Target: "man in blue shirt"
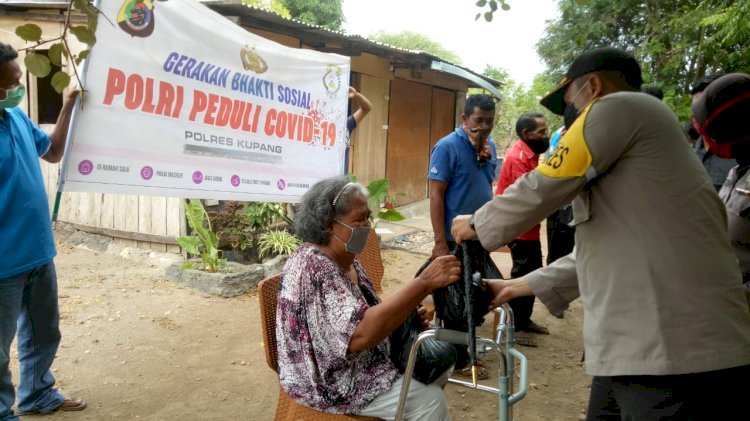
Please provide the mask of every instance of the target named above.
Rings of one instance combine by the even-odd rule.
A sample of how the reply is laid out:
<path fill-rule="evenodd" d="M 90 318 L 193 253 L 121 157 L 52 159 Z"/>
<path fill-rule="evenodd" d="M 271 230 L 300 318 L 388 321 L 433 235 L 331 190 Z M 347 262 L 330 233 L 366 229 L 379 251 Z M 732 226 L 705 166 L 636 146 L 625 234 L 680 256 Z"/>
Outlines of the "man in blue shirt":
<path fill-rule="evenodd" d="M 0 43 L 0 181 L 0 231 L 5 239 L 0 244 L 0 308 L 0 421 L 18 420 L 12 409 L 15 399 L 15 393 L 9 369 L 11 343 L 18 332 L 18 355 L 20 363 L 20 379 L 18 385 L 18 408 L 20 415 L 85 409 L 86 404 L 82 399 L 67 399 L 54 388 L 55 380 L 50 370 L 60 342 L 59 315 L 56 272 L 53 260 L 56 252 L 50 221 L 49 206 L 38 159 L 38 156 L 54 164 L 62 159 L 72 110 L 78 90 L 71 91 L 59 115 L 55 129 L 49 136 L 30 120 L 18 106 L 24 100 L 25 88 L 20 82 L 23 73 L 16 61 L 18 54 L 11 46 Z"/>
<path fill-rule="evenodd" d="M 489 135 L 494 125 L 495 105 L 491 96 L 480 94 L 468 97 L 461 117 L 462 125 L 436 143 L 432 151 L 429 168 L 429 181 L 430 213 L 435 243 L 432 253 L 432 258 L 449 254 L 455 245 L 450 230 L 451 223 L 454 217 L 461 214 L 471 214 L 493 198 L 492 184 L 497 164 L 497 157 L 495 145 Z"/>
<path fill-rule="evenodd" d="M 461 117 L 462 125 L 437 142 L 431 153 L 428 177 L 429 181 L 430 213 L 435 242 L 432 252 L 432 259 L 449 254 L 456 246 L 450 231 L 451 223 L 455 216 L 466 213 L 471 214 L 493 198 L 492 183 L 496 173 L 497 155 L 495 146 L 489 135 L 494 126 L 495 106 L 493 98 L 488 95 L 481 94 L 468 97 Z M 478 379 L 488 378 L 488 371 L 480 362 Z M 461 364 L 457 362 L 457 374 L 470 375 L 470 368 L 460 369 Z M 491 261 L 488 254 L 486 259 Z"/>

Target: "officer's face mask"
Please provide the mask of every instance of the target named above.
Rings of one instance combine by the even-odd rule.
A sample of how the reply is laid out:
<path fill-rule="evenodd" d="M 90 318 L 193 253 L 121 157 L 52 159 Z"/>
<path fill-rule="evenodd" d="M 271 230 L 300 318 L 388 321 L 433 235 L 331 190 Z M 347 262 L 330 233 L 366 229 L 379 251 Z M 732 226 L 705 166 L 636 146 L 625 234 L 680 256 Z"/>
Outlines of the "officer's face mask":
<path fill-rule="evenodd" d="M 18 86 L 5 90 L 5 99 L 0 100 L 0 108 L 13 108 L 18 106 L 21 102 L 25 95 L 26 90 L 24 85 L 20 84 Z"/>
<path fill-rule="evenodd" d="M 565 108 L 563 118 L 565 129 L 569 129 L 578 117 L 580 112 L 575 106 L 572 102 L 568 102 Z"/>
<path fill-rule="evenodd" d="M 570 128 L 573 124 L 580 114 L 580 110 L 575 106 L 575 99 L 581 94 L 588 83 L 588 80 L 581 87 L 578 91 L 566 104 L 563 117 L 564 123 L 566 130 Z"/>
<path fill-rule="evenodd" d="M 334 234 L 333 235 L 338 241 L 345 245 L 346 251 L 353 254 L 360 254 L 363 250 L 367 242 L 371 228 L 369 227 L 352 227 L 335 218 L 334 221 L 339 223 L 351 229 L 352 233 L 348 241 L 345 242 L 340 239 Z"/>

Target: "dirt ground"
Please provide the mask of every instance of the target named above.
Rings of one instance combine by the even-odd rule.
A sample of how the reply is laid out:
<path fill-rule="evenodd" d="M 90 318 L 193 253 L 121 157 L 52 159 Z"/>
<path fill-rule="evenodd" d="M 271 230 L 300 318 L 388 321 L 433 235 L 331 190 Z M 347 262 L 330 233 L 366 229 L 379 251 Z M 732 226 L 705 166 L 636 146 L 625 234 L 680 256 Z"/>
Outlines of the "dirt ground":
<path fill-rule="evenodd" d="M 157 260 L 145 257 L 126 259 L 105 251 L 91 251 L 59 241 L 57 264 L 63 340 L 53 369 L 60 388 L 69 396 L 85 398 L 90 407 L 81 413 L 57 413 L 50 416 L 30 416 L 23 419 L 135 420 L 273 420 L 279 381 L 266 363 L 262 346 L 258 299 L 254 294 L 227 299 L 206 294 L 165 281 Z M 574 303 L 563 319 L 553 318 L 538 301 L 534 310 L 534 320 L 551 328 L 551 336 L 536 336 L 539 348 L 518 348 L 529 358 L 529 394 L 514 407 L 514 420 L 579 420 L 586 405 L 589 379 L 582 369 L 582 309 L 579 302 Z M 497 398 L 493 395 L 450 385 L 446 389 L 453 420 L 497 420 Z M 384 249 L 385 274 L 384 289 L 392 291 L 411 278 L 426 257 L 407 245 L 403 248 Z M 509 273 L 510 262 L 507 253 L 494 253 L 503 273 Z M 477 332 L 482 336 L 491 337 L 491 316 Z M 14 348 L 12 363 L 14 381 L 18 378 Z M 496 386 L 498 378 L 494 374 L 483 383 Z M 494 373 L 497 360 L 486 357 Z"/>

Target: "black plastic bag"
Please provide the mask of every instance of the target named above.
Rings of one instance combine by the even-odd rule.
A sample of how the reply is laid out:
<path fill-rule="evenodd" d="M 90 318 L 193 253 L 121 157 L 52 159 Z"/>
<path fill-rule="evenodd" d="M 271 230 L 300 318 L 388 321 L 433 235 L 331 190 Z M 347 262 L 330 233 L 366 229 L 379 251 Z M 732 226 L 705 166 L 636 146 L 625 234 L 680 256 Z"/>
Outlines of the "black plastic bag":
<path fill-rule="evenodd" d="M 440 341 L 430 338 L 421 343 L 417 356 L 412 378 L 424 384 L 430 384 L 439 378 L 442 374 L 456 363 L 456 349 L 449 343 Z M 407 318 L 390 336 L 391 353 L 390 358 L 401 374 L 405 373 L 411 348 L 422 330 L 420 317 L 415 309 Z"/>
<path fill-rule="evenodd" d="M 438 289 L 433 292 L 433 299 L 437 316 L 442 322 L 444 328 L 468 332 L 468 315 L 466 311 L 466 283 L 471 279 L 471 275 L 478 271 L 482 279 L 503 279 L 502 275 L 487 251 L 482 246 L 479 241 L 466 241 L 463 246 L 457 247 L 452 253 L 458 258 L 462 265 L 462 275 L 459 281 L 446 287 Z M 473 288 L 472 307 L 474 326 L 481 326 L 488 311 L 491 298 L 487 291 L 486 285 L 483 283 Z M 469 268 L 465 263 L 463 252 L 464 248 L 468 251 Z M 417 271 L 417 276 L 429 265 L 430 259 Z"/>

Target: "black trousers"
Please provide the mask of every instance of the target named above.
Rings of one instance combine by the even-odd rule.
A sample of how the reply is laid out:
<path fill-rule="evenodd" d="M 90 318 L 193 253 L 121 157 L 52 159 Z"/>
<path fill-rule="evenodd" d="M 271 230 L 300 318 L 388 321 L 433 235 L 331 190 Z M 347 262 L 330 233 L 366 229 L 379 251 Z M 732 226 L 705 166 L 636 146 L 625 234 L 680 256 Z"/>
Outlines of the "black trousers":
<path fill-rule="evenodd" d="M 702 373 L 658 376 L 635 376 L 593 377 L 586 421 L 605 420 L 642 421 L 657 420 L 694 421 L 733 420 L 747 419 L 747 393 L 746 388 L 735 386 L 745 384 L 750 375 L 750 365 Z"/>
<path fill-rule="evenodd" d="M 547 236 L 548 249 L 546 263 L 548 265 L 560 258 L 572 252 L 575 244 L 575 228 L 570 226 L 566 223 L 560 222 L 560 210 L 557 210 L 547 218 L 546 232 Z"/>
<path fill-rule="evenodd" d="M 541 243 L 539 240 L 514 240 L 507 245 L 510 248 L 513 265 L 511 272 L 511 278 L 519 278 L 543 266 L 542 260 Z M 520 297 L 510 300 L 509 303 L 513 311 L 516 331 L 525 330 L 531 321 L 531 316 L 535 299 L 534 295 L 527 297 Z"/>

